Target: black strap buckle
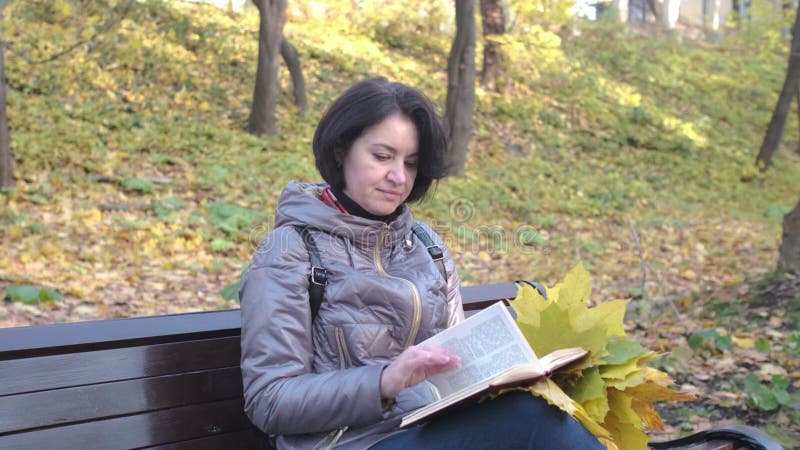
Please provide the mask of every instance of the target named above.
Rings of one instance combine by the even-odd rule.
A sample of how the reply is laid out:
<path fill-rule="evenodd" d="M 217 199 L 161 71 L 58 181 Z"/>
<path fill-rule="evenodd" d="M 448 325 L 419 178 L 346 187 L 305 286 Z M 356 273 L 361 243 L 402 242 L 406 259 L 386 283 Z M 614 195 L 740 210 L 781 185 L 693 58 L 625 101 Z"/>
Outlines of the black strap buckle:
<path fill-rule="evenodd" d="M 427 250 L 430 255 L 434 261 L 438 261 L 443 259 L 443 252 L 441 248 L 437 245 L 432 245 L 427 247 Z"/>
<path fill-rule="evenodd" d="M 322 286 L 326 285 L 328 281 L 327 272 L 325 268 L 321 267 L 311 266 L 310 279 L 311 283 Z"/>

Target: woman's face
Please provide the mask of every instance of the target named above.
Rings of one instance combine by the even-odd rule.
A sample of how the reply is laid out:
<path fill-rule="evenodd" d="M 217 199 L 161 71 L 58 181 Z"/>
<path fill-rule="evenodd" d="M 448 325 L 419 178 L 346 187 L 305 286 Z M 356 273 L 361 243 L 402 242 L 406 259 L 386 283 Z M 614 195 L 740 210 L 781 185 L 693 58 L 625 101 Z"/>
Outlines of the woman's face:
<path fill-rule="evenodd" d="M 344 193 L 371 214 L 382 216 L 391 214 L 404 202 L 411 192 L 417 173 L 418 149 L 418 133 L 413 121 L 400 113 L 393 113 L 381 121 L 363 130 L 362 134 L 353 142 L 343 162 L 343 170 L 345 182 Z"/>

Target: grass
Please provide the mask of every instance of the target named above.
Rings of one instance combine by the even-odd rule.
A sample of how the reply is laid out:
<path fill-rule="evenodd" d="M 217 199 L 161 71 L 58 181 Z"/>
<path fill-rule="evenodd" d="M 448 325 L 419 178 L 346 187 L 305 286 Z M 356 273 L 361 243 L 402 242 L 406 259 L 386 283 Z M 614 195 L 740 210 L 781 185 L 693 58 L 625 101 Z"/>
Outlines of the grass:
<path fill-rule="evenodd" d="M 37 313 L 0 304 L 2 325 L 180 312 L 236 306 L 216 294 L 237 279 L 261 237 L 272 228 L 278 193 L 289 180 L 318 180 L 310 149 L 315 124 L 332 99 L 355 80 L 379 74 L 420 87 L 441 107 L 447 86 L 445 68 L 452 28 L 449 3 L 441 0 L 410 7 L 364 8 L 357 14 L 342 13 L 352 2 L 326 2 L 327 12 L 317 12 L 311 2 L 293 2 L 285 33 L 299 51 L 308 87 L 309 113 L 299 116 L 291 101 L 288 71 L 282 67 L 276 136 L 259 138 L 244 133 L 250 106 L 257 51 L 255 13 L 229 14 L 212 6 L 150 0 L 134 3 L 130 16 L 96 42 L 49 64 L 30 66 L 11 53 L 7 53 L 8 103 L 12 147 L 17 162 L 15 187 L 0 192 L 0 288 L 26 284 L 52 287 L 65 297 Z M 787 44 L 770 31 L 729 34 L 718 44 L 637 35 L 617 24 L 566 22 L 557 27 L 537 22 L 535 17 L 518 17 L 516 30 L 504 39 L 510 51 L 503 94 L 477 90 L 473 132 L 465 176 L 442 180 L 432 197 L 414 206 L 415 217 L 430 222 L 450 245 L 465 285 L 526 278 L 552 284 L 581 259 L 592 269 L 594 302 L 627 297 L 634 309 L 653 316 L 628 318 L 652 347 L 678 354 L 671 362 L 679 373 L 691 373 L 706 362 L 678 359 L 680 343 L 718 318 L 732 319 L 755 300 L 737 291 L 774 268 L 782 215 L 797 202 L 800 176 L 799 131 L 792 113 L 773 167 L 762 175 L 753 164 L 786 70 Z M 26 2 L 13 2 L 4 11 L 4 26 L 16 47 L 38 52 L 35 42 L 60 42 L 46 21 L 33 26 L 19 12 Z M 696 429 L 702 408 L 687 408 L 677 420 Z M 797 327 L 800 313 L 788 307 L 784 324 Z M 724 417 L 716 404 L 709 405 L 712 420 Z M 88 316 L 70 316 L 77 304 Z M 754 331 L 742 323 L 730 331 Z"/>

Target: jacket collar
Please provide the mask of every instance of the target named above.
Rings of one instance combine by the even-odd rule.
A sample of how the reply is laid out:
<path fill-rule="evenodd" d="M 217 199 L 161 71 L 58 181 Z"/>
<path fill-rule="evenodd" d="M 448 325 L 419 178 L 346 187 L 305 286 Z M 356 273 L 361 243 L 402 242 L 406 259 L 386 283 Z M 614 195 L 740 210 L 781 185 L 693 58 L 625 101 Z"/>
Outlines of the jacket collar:
<path fill-rule="evenodd" d="M 291 180 L 282 192 L 276 212 L 275 226 L 305 226 L 318 229 L 329 234 L 347 239 L 358 246 L 371 248 L 379 244 L 380 235 L 385 236 L 380 246 L 393 246 L 398 244 L 410 233 L 413 222 L 413 217 L 407 205 L 402 205 L 398 216 L 391 222 L 387 224 L 379 220 L 373 220 L 362 217 L 346 214 L 325 204 L 321 199 L 322 192 L 328 185 L 323 183 L 302 183 Z"/>

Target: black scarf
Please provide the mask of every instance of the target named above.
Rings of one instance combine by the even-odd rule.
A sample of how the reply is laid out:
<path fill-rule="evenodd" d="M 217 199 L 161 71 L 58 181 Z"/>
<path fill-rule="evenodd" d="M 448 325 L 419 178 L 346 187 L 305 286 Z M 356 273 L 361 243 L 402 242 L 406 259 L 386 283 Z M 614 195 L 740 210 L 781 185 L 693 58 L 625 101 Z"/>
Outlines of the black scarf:
<path fill-rule="evenodd" d="M 329 188 L 336 198 L 336 199 L 349 214 L 372 220 L 381 221 L 387 223 L 389 223 L 395 219 L 402 211 L 402 204 L 393 212 L 388 215 L 382 216 L 376 215 L 369 212 L 339 189 L 332 186 Z"/>

